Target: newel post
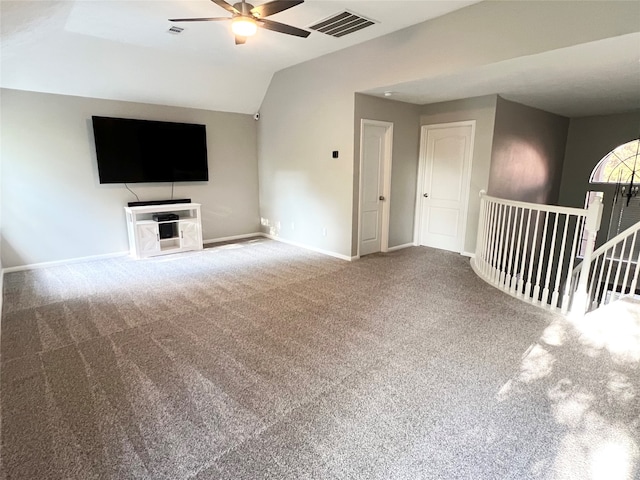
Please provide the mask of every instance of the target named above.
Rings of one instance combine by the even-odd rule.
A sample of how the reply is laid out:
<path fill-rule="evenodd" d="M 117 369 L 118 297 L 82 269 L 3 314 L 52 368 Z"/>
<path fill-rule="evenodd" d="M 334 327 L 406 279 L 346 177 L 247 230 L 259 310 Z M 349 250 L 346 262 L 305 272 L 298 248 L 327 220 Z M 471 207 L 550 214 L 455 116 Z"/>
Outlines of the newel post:
<path fill-rule="evenodd" d="M 479 191 L 480 203 L 480 209 L 478 226 L 476 244 L 476 249 L 475 253 L 476 265 L 480 260 L 484 260 L 482 257 L 482 252 L 484 251 L 485 233 L 485 228 L 486 228 L 484 216 L 485 216 L 485 203 L 484 196 L 486 195 L 486 191 L 483 189 Z"/>
<path fill-rule="evenodd" d="M 571 314 L 584 315 L 588 309 L 588 289 L 589 275 L 592 264 L 592 256 L 597 234 L 600 228 L 603 206 L 603 192 L 596 192 L 588 206 L 585 224 L 585 234 L 586 242 L 584 255 L 576 288 L 571 308 Z"/>

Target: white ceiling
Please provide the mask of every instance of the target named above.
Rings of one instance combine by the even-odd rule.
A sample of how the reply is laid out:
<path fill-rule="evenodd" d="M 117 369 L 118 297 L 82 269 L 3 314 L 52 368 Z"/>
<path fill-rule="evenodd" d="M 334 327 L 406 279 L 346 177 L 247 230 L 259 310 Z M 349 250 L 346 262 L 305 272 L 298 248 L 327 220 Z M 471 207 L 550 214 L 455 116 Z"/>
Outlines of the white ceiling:
<path fill-rule="evenodd" d="M 231 16 L 225 10 L 208 0 L 126 1 L 108 0 L 47 1 L 1 0 L 1 69 L 0 86 L 8 88 L 246 113 L 257 112 L 274 72 L 290 66 L 433 18 L 479 1 L 420 1 L 312 0 L 268 18 L 304 28 L 346 9 L 375 20 L 377 24 L 339 39 L 315 32 L 305 39 L 260 29 L 245 45 L 235 46 L 229 22 L 202 22 L 177 24 L 185 29 L 179 36 L 168 33 L 171 18 Z M 255 0 L 254 6 L 267 2 Z"/>
<path fill-rule="evenodd" d="M 186 30 L 178 35 L 169 34 L 170 18 L 229 16 L 227 12 L 209 0 L 78 0 L 74 1 L 0 0 L 0 86 L 7 88 L 233 112 L 252 113 L 258 110 L 274 73 L 279 70 L 447 13 L 479 1 L 421 0 L 398 1 L 340 0 L 311 0 L 269 18 L 302 28 L 347 9 L 377 21 L 376 25 L 338 39 L 314 32 L 306 39 L 261 30 L 244 45 L 235 46 L 229 22 L 179 23 Z M 567 116 L 577 116 L 612 113 L 640 108 L 640 33 L 604 40 L 489 65 L 451 75 L 380 87 L 364 93 L 382 96 L 384 91 L 393 91 L 392 99 L 422 104 L 497 93 L 508 99 Z"/>
<path fill-rule="evenodd" d="M 410 103 L 425 104 L 498 93 L 506 99 L 568 117 L 576 117 L 624 112 L 640 108 L 640 33 L 635 33 L 505 61 L 449 75 L 381 87 L 363 93 L 384 97 L 385 92 L 392 93 L 389 98 Z"/>

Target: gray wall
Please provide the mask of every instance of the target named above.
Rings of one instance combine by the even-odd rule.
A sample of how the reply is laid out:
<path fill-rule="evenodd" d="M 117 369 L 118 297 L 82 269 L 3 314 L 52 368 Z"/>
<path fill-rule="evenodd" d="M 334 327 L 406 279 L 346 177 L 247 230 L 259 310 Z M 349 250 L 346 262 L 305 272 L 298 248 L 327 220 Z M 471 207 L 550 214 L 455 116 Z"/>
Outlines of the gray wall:
<path fill-rule="evenodd" d="M 498 96 L 488 194 L 501 198 L 544 204 L 556 204 L 558 200 L 569 119 L 547 112 L 505 100 Z"/>
<path fill-rule="evenodd" d="M 356 93 L 355 98 L 354 174 L 353 183 L 354 198 L 353 196 L 354 212 L 352 242 L 352 255 L 356 255 L 357 250 L 358 234 L 359 175 L 361 119 L 385 121 L 393 123 L 393 141 L 390 201 L 389 248 L 413 242 L 413 233 L 416 181 L 418 161 L 420 135 L 419 128 L 419 120 L 422 107 L 416 105 L 379 98 Z"/>
<path fill-rule="evenodd" d="M 464 248 L 465 252 L 474 253 L 478 228 L 478 221 L 480 206 L 480 199 L 479 194 L 481 190 L 487 190 L 490 170 L 497 96 L 492 95 L 447 102 L 423 106 L 420 121 L 420 125 L 427 125 L 456 122 L 470 120 L 475 120 L 476 124 L 471 173 L 468 212 Z"/>
<path fill-rule="evenodd" d="M 636 7 L 632 2 L 540 2 L 536 1 L 502 2 L 481 2 L 427 22 L 279 71 L 274 76 L 261 107 L 262 118 L 259 123 L 260 200 L 261 214 L 270 231 L 282 238 L 347 256 L 351 255 L 353 242 L 354 196 L 354 93 L 386 85 L 466 71 L 480 66 L 618 35 L 637 30 Z M 331 159 L 331 150 L 340 150 L 340 159 Z"/>
<path fill-rule="evenodd" d="M 126 251 L 128 247 L 123 207 L 135 198 L 121 185 L 99 185 L 90 116 L 97 115 L 206 124 L 207 128 L 207 144 L 209 159 L 209 182 L 175 184 L 174 198 L 187 197 L 202 205 L 204 239 L 211 239 L 259 231 L 256 122 L 248 115 L 37 93 L 3 89 L 1 93 L 1 169 L 2 266 L 7 267 Z M 171 196 L 171 184 L 130 184 L 141 200 L 166 199 Z"/>
<path fill-rule="evenodd" d="M 559 201 L 561 205 L 580 207 L 584 206 L 586 192 L 589 190 L 604 191 L 604 205 L 602 227 L 598 236 L 597 244 L 603 243 L 606 239 L 613 200 L 614 187 L 605 185 L 589 185 L 589 178 L 593 169 L 604 156 L 619 145 L 638 138 L 640 134 L 640 111 L 630 113 L 602 116 L 595 116 L 571 119 L 569 126 L 564 164 L 559 195 Z"/>

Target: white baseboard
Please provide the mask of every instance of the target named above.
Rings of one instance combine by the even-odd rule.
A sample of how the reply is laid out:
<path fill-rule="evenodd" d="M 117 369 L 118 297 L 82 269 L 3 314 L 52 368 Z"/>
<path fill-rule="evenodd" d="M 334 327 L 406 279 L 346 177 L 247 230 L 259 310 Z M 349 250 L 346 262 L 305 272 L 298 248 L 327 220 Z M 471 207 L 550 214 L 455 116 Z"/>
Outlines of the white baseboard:
<path fill-rule="evenodd" d="M 326 250 L 296 242 L 288 240 L 275 236 L 266 233 L 262 233 L 262 236 L 277 241 L 298 247 L 319 253 L 341 259 L 341 260 L 352 261 L 358 258 L 344 255 L 334 252 Z"/>
<path fill-rule="evenodd" d="M 129 251 L 115 253 L 81 257 L 55 261 L 36 263 L 12 267 L 6 267 L 0 270 L 0 307 L 1 309 L 2 294 L 1 296 L 2 276 L 6 273 L 43 268 L 90 261 L 101 260 L 129 255 Z M 265 237 L 270 239 L 327 255 L 344 260 L 351 261 L 359 257 L 351 257 L 299 243 L 290 241 L 261 232 L 238 235 L 205 240 L 204 239 L 203 244 L 219 243 L 220 242 L 237 240 L 254 237 Z"/>
<path fill-rule="evenodd" d="M 12 267 L 6 267 L 2 269 L 2 273 L 9 273 L 18 271 L 29 270 L 63 265 L 68 264 L 78 263 L 125 256 L 129 255 L 129 250 L 124 252 L 119 252 L 115 253 L 81 257 L 62 260 L 38 263 L 24 265 Z"/>
<path fill-rule="evenodd" d="M 243 234 L 224 237 L 219 237 L 219 238 L 203 240 L 203 244 L 209 244 L 237 240 L 254 237 L 261 237 L 265 235 L 261 232 L 254 232 L 256 233 Z"/>
<path fill-rule="evenodd" d="M 475 253 L 473 253 L 464 251 L 460 253 L 463 257 L 464 256 L 471 258 L 475 258 Z"/>
<path fill-rule="evenodd" d="M 30 264 L 13 267 L 6 267 L 1 270 L 2 273 L 9 273 L 17 271 L 29 270 L 83 262 L 99 260 L 124 256 L 129 255 L 129 251 L 82 257 L 54 261 Z M 205 244 L 214 243 L 259 236 L 263 236 L 263 234 L 258 232 L 258 233 L 245 234 L 202 241 Z"/>
<path fill-rule="evenodd" d="M 417 245 L 412 242 L 392 247 L 387 248 L 387 252 L 391 252 L 407 248 L 412 247 Z"/>

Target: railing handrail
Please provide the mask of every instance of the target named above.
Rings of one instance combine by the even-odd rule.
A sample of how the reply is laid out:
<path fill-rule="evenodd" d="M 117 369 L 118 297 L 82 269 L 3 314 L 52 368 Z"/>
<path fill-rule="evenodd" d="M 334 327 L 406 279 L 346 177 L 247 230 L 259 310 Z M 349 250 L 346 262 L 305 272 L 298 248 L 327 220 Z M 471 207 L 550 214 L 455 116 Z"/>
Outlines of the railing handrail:
<path fill-rule="evenodd" d="M 488 195 L 482 191 L 480 193 L 481 198 L 487 199 L 496 203 L 500 203 L 507 206 L 533 209 L 547 212 L 564 214 L 568 215 L 585 216 L 587 215 L 587 210 L 583 208 L 558 206 L 559 205 L 550 205 L 504 199 Z"/>
<path fill-rule="evenodd" d="M 482 190 L 476 251 L 472 264 L 474 271 L 487 282 L 508 293 L 532 304 L 552 310 L 560 308 L 562 312 L 580 316 L 591 310 L 602 307 L 620 298 L 637 294 L 640 281 L 640 222 L 629 227 L 596 249 L 595 240 L 601 225 L 603 206 L 603 192 L 591 192 L 589 205 L 584 209 L 503 199 L 487 195 Z M 584 260 L 575 267 L 579 250 Z"/>
<path fill-rule="evenodd" d="M 482 190 L 478 232 L 475 257 L 471 260 L 474 271 L 487 282 L 518 298 L 541 307 L 553 310 L 559 308 L 566 314 L 575 294 L 579 297 L 572 310 L 586 312 L 587 279 L 596 234 L 600 227 L 602 212 L 602 193 L 598 192 L 592 198 L 588 207 L 580 208 L 541 204 L 499 198 L 488 195 Z M 581 243 L 586 240 L 584 247 L 584 261 L 580 266 L 579 273 L 574 274 L 574 266 Z"/>
<path fill-rule="evenodd" d="M 591 257 L 590 262 L 592 263 L 598 258 L 605 252 L 620 243 L 624 242 L 624 240 L 628 238 L 640 229 L 640 222 L 638 222 L 617 235 L 609 240 L 601 246 L 594 250 Z M 573 272 L 574 275 L 577 271 L 580 268 L 581 264 L 576 266 Z"/>
<path fill-rule="evenodd" d="M 604 306 L 618 299 L 636 294 L 640 272 L 640 252 L 637 247 L 639 243 L 640 222 L 637 222 L 592 252 L 590 256 L 584 260 L 579 269 L 575 269 L 572 273 L 572 284 L 582 284 L 585 288 L 581 289 L 582 297 L 577 304 L 579 308 L 585 307 L 585 311 L 590 311 Z"/>

